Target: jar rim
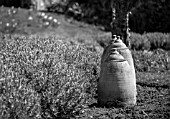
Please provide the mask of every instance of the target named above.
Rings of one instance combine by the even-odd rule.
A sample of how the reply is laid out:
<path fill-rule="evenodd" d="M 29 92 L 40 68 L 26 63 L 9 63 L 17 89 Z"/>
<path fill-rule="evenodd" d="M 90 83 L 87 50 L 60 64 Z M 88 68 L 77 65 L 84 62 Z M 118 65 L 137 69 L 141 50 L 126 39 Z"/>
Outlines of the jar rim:
<path fill-rule="evenodd" d="M 123 62 L 128 60 L 122 59 L 118 59 L 120 60 L 115 59 L 117 60 L 114 59 L 112 60 L 107 60 L 104 62 Z"/>

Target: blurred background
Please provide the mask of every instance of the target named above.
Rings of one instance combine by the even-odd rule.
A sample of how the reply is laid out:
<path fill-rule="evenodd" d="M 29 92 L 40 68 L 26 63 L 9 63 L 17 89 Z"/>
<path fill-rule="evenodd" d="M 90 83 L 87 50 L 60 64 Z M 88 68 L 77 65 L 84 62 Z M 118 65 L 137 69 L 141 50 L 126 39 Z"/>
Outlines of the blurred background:
<path fill-rule="evenodd" d="M 78 20 L 83 21 L 88 23 L 102 26 L 104 30 L 108 31 L 110 30 L 111 14 L 111 6 L 117 0 L 0 0 L 0 5 L 1 5 L 9 7 L 15 6 L 13 7 L 19 7 L 28 9 L 32 8 L 39 11 L 46 11 L 56 13 L 64 14 L 68 16 L 70 16 Z M 130 16 L 130 20 L 129 22 L 131 31 L 138 33 L 153 32 L 161 32 L 168 33 L 170 30 L 170 0 L 130 0 L 126 1 L 120 0 L 126 6 L 130 4 L 130 9 L 132 13 Z"/>

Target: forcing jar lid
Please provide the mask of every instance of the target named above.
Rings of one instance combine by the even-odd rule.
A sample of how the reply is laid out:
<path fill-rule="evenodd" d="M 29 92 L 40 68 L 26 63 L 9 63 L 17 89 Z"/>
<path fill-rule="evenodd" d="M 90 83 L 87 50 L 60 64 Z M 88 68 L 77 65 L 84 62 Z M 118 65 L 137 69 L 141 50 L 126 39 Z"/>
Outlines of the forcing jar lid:
<path fill-rule="evenodd" d="M 109 52 L 108 57 L 106 60 L 107 61 L 113 61 L 117 62 L 126 61 L 122 55 L 120 55 L 116 48 L 111 48 Z"/>
<path fill-rule="evenodd" d="M 113 47 L 119 49 L 126 49 L 127 47 L 123 42 L 121 39 L 116 39 L 118 40 L 115 40 L 112 44 Z"/>

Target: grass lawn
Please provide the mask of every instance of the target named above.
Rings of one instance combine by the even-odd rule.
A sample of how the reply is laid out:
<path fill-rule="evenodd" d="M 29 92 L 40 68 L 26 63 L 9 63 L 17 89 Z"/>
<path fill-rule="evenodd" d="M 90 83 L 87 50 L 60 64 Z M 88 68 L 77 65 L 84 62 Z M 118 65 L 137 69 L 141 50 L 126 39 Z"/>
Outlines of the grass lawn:
<path fill-rule="evenodd" d="M 170 65 L 169 52 L 161 49 L 150 51 L 132 51 L 132 53 L 134 60 L 137 78 L 137 106 L 121 108 L 112 107 L 108 108 L 98 106 L 97 101 L 97 82 L 100 72 L 100 64 L 103 47 L 108 43 L 110 33 L 106 33 L 99 30 L 99 28 L 72 20 L 64 17 L 65 16 L 47 13 L 49 20 L 51 16 L 59 21 L 55 24 L 51 21 L 43 18 L 37 15 L 37 12 L 20 9 L 13 15 L 9 15 L 9 8 L 1 7 L 0 10 L 0 32 L 3 32 L 0 35 L 0 111 L 0 118 L 5 119 L 14 118 L 21 119 L 46 118 L 51 119 L 61 118 L 65 119 L 69 118 L 86 119 L 125 119 L 123 118 L 131 119 L 142 118 L 155 119 L 169 119 L 170 115 L 169 89 L 170 69 Z M 104 42 L 96 42 L 99 39 Z M 45 24 L 49 21 L 49 25 Z"/>

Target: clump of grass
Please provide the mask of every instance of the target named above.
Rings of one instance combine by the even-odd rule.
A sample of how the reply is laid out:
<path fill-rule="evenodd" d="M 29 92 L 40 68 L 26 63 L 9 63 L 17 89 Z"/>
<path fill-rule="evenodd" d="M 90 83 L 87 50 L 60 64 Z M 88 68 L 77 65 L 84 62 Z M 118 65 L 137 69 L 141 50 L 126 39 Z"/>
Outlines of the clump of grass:
<path fill-rule="evenodd" d="M 148 50 L 142 51 L 132 51 L 132 54 L 134 59 L 134 63 L 135 65 L 136 71 L 143 72 L 166 72 L 164 71 L 170 70 L 170 61 L 169 57 L 168 52 L 165 51 L 161 49 L 156 49 L 158 50 L 150 51 L 146 51 Z"/>
<path fill-rule="evenodd" d="M 150 46 L 151 50 L 160 48 L 165 49 L 166 46 L 169 41 L 170 43 L 170 39 L 168 38 L 168 34 L 153 32 L 155 33 L 149 33 L 142 35 L 147 38 L 150 43 Z"/>
<path fill-rule="evenodd" d="M 130 39 L 131 41 L 131 48 L 134 50 L 150 50 L 150 41 L 146 38 L 148 37 L 146 37 L 143 35 L 142 35 L 135 33 L 131 33 Z"/>
<path fill-rule="evenodd" d="M 151 50 L 160 49 L 169 50 L 170 48 L 169 49 L 170 39 L 169 34 L 161 33 L 157 32 L 151 33 L 147 33 L 140 35 L 142 34 L 134 33 L 132 31 L 130 39 L 131 39 L 131 41 L 132 49 L 139 50 Z"/>
<path fill-rule="evenodd" d="M 89 99 L 96 94 L 95 93 L 96 80 L 99 75 L 100 56 L 98 53 L 89 51 L 84 47 L 80 45 L 70 43 L 70 42 L 59 39 L 52 38 L 43 38 L 33 37 L 1 35 L 1 41 L 4 43 L 3 48 L 0 48 L 0 65 L 1 69 L 0 76 L 0 99 L 1 107 L 0 112 L 1 118 L 8 118 L 12 117 L 19 118 L 65 118 L 73 116 L 83 109 L 89 104 Z"/>
<path fill-rule="evenodd" d="M 160 33 L 157 32 L 153 33 L 138 34 L 138 33 L 131 32 L 130 41 L 131 45 L 131 49 L 134 50 L 151 50 L 160 49 L 169 50 L 170 48 L 170 34 Z M 93 37 L 93 40 L 97 42 L 100 46 L 104 47 L 108 45 L 108 44 L 111 39 L 111 34 L 109 33 L 104 33 L 101 35 L 95 35 L 97 36 Z"/>

